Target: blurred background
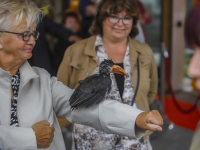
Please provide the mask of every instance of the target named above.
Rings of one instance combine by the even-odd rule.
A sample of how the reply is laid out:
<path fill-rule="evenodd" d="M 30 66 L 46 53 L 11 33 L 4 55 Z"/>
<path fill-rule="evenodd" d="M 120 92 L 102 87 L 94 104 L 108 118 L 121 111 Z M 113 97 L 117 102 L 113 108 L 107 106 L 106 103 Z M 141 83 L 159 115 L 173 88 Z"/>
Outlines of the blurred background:
<path fill-rule="evenodd" d="M 157 98 L 150 108 L 159 110 L 163 116 L 165 124 L 164 124 L 162 133 L 153 133 L 150 140 L 154 150 L 189 150 L 194 131 L 200 118 L 200 114 L 197 108 L 199 103 L 196 101 L 199 94 L 195 85 L 195 80 L 188 76 L 187 70 L 188 65 L 193 54 L 193 50 L 190 49 L 185 42 L 184 35 L 184 29 L 185 19 L 188 13 L 196 2 L 197 0 L 140 0 L 141 6 L 141 18 L 140 22 L 144 36 L 144 40 L 152 49 L 157 62 L 159 77 L 159 85 Z M 81 16 L 80 8 L 80 0 L 34 0 L 37 5 L 42 8 L 46 15 L 52 22 L 60 24 L 64 27 L 75 32 L 77 37 L 72 41 L 63 44 L 62 39 L 49 31 L 45 33 L 45 37 L 48 43 L 51 67 L 49 70 L 46 68 L 52 75 L 56 75 L 57 69 L 63 57 L 65 49 L 70 45 L 80 40 L 85 38 L 86 34 L 82 30 L 86 17 Z M 71 125 L 64 124 L 60 126 L 62 127 L 64 138 L 66 142 L 66 147 L 70 150 L 71 144 Z M 57 45 L 62 45 L 63 52 L 56 52 L 58 49 Z"/>

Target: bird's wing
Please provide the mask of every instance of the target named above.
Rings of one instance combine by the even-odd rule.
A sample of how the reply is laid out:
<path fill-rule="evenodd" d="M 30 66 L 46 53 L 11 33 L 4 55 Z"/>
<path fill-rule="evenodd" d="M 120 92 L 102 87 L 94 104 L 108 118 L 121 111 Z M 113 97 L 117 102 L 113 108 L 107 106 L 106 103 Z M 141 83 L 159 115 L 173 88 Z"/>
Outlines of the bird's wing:
<path fill-rule="evenodd" d="M 111 81 L 110 78 L 108 78 L 101 76 L 97 74 L 88 77 L 84 80 L 83 80 L 79 86 L 74 92 L 71 97 L 69 101 L 70 101 L 71 108 L 74 109 L 78 108 L 80 106 L 90 107 L 92 105 L 96 103 L 99 103 L 104 97 L 106 93 L 109 89 L 111 85 Z"/>
<path fill-rule="evenodd" d="M 95 75 L 91 75 L 93 76 L 90 76 L 86 78 L 83 80 L 78 81 L 79 83 L 80 84 L 71 96 L 69 102 L 70 100 L 70 104 L 75 102 L 78 96 L 80 96 L 82 89 L 83 88 L 85 88 L 85 84 L 82 85 L 82 83 L 87 83 L 88 82 L 93 78 L 94 78 Z"/>

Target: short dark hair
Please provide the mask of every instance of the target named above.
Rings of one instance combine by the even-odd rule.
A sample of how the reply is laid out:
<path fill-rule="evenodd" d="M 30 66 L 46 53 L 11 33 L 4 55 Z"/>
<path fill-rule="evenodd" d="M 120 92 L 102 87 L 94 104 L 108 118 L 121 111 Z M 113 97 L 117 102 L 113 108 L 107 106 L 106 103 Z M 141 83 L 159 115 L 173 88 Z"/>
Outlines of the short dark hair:
<path fill-rule="evenodd" d="M 186 20 L 185 29 L 185 37 L 188 44 L 191 48 L 198 47 L 200 47 L 200 3 L 192 9 L 188 16 Z"/>
<path fill-rule="evenodd" d="M 114 14 L 121 12 L 125 10 L 127 14 L 133 17 L 133 26 L 131 31 L 129 35 L 129 36 L 133 38 L 134 37 L 138 34 L 137 24 L 139 17 L 139 8 L 135 0 L 101 0 L 101 1 L 98 6 L 97 10 L 97 14 L 96 15 L 92 26 L 90 29 L 90 33 L 93 35 L 99 35 L 103 36 L 103 32 L 102 25 L 103 22 L 109 15 Z"/>
<path fill-rule="evenodd" d="M 66 11 L 63 13 L 62 20 L 62 24 L 64 25 L 66 21 L 67 17 L 73 17 L 77 19 L 78 23 L 82 22 L 79 20 L 81 20 L 79 16 L 76 12 L 70 11 Z"/>

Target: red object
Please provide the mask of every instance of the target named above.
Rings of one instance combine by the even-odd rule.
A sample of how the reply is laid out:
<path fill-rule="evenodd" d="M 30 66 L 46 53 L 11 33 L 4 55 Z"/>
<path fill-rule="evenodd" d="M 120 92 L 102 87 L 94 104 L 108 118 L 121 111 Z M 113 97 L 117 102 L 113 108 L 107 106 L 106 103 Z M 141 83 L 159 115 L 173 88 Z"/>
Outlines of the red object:
<path fill-rule="evenodd" d="M 187 114 L 180 112 L 177 108 L 177 107 L 171 97 L 165 97 L 164 104 L 164 111 L 167 118 L 173 123 L 178 126 L 189 129 L 193 131 L 195 131 L 196 128 L 200 119 L 200 113 L 197 107 L 191 112 Z M 183 108 L 187 109 L 191 108 L 194 104 L 189 104 L 191 103 L 184 102 L 180 100 L 177 100 L 177 103 Z"/>
<path fill-rule="evenodd" d="M 137 1 L 137 5 L 138 5 L 140 9 L 140 13 L 141 17 L 145 19 L 145 24 L 150 24 L 152 21 L 150 14 L 147 18 L 146 15 L 147 12 L 149 14 L 142 3 L 139 1 Z"/>

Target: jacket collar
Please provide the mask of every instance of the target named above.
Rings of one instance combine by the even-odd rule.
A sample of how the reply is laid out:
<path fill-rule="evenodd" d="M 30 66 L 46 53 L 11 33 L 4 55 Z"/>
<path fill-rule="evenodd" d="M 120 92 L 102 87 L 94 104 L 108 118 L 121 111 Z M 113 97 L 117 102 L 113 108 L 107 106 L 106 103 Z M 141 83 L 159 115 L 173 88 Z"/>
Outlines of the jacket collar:
<path fill-rule="evenodd" d="M 84 54 L 91 56 L 94 58 L 96 57 L 95 45 L 96 37 L 97 36 L 90 36 L 92 37 L 88 38 L 85 49 Z"/>
<path fill-rule="evenodd" d="M 10 86 L 11 75 L 9 71 L 6 71 L 1 68 L 0 69 L 0 85 L 5 86 Z"/>
<path fill-rule="evenodd" d="M 20 80 L 21 78 L 20 82 L 24 83 L 29 80 L 35 78 L 39 76 L 34 72 L 34 71 L 28 62 L 29 61 L 25 61 L 21 66 L 19 69 L 20 73 Z M 6 86 L 10 85 L 12 75 L 11 77 L 11 75 L 9 71 L 6 71 L 1 68 L 0 69 L 0 84 Z"/>
<path fill-rule="evenodd" d="M 131 65 L 134 66 L 136 62 L 138 55 L 139 54 L 143 52 L 140 49 L 140 45 L 137 41 L 130 37 L 128 37 L 129 45 L 130 53 L 130 57 Z M 90 36 L 92 37 L 88 38 L 85 49 L 84 54 L 88 55 L 94 58 L 95 60 L 96 54 L 95 48 L 94 45 L 95 47 L 96 36 Z"/>
<path fill-rule="evenodd" d="M 93 46 L 95 46 L 96 36 L 93 36 L 89 37 L 86 44 L 85 51 L 84 53 L 87 55 L 92 56 L 94 57 L 96 52 L 94 51 L 95 47 Z M 141 53 L 141 50 L 140 50 L 138 42 L 130 37 L 128 37 L 129 45 L 129 46 L 132 50 L 133 51 L 137 51 L 135 52 Z"/>
<path fill-rule="evenodd" d="M 29 61 L 25 61 L 21 66 L 20 69 L 19 67 L 21 81 L 25 83 L 26 82 L 29 80 L 31 80 L 31 79 L 39 77 L 32 68 L 28 62 Z"/>
<path fill-rule="evenodd" d="M 0 69 L 0 86 L 2 91 L 0 92 L 1 94 L 3 91 L 4 96 L 3 97 L 0 101 L 0 125 L 5 125 L 9 124 L 10 120 L 10 109 L 7 108 L 10 108 L 10 100 L 7 98 L 11 98 L 12 97 L 8 95 L 11 95 L 11 77 L 12 77 L 9 71 L 6 71 L 1 68 Z M 19 69 L 20 73 L 20 82 L 19 93 L 21 90 L 28 81 L 34 78 L 37 78 L 38 76 L 34 71 L 28 62 L 29 61 L 25 61 L 21 66 Z"/>
<path fill-rule="evenodd" d="M 130 37 L 128 37 L 129 45 L 129 46 L 132 52 L 133 51 L 134 51 L 138 53 L 142 53 L 141 48 L 140 50 L 140 46 L 138 42 L 139 41 L 137 41 L 134 39 Z"/>
<path fill-rule="evenodd" d="M 130 59 L 131 65 L 133 68 L 135 64 L 139 54 L 142 53 L 139 43 L 135 40 L 132 38 L 130 37 L 128 38 L 129 42 L 129 46 L 130 54 Z"/>

